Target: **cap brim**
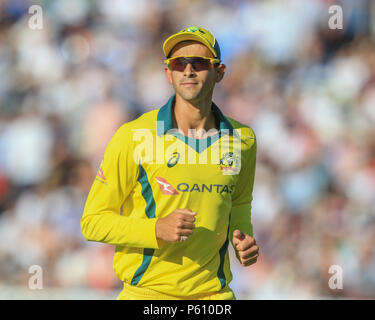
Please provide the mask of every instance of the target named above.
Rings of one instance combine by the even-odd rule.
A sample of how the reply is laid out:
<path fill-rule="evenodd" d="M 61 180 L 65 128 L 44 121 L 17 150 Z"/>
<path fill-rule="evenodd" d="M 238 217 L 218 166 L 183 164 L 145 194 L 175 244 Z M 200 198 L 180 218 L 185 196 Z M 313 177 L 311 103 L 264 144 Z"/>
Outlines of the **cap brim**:
<path fill-rule="evenodd" d="M 197 41 L 203 44 L 208 47 L 208 48 L 213 54 L 216 59 L 217 55 L 215 51 L 211 46 L 209 42 L 205 39 L 204 38 L 190 32 L 185 32 L 187 33 L 181 33 L 173 35 L 167 39 L 164 43 L 163 47 L 163 51 L 166 57 L 168 57 L 168 56 L 175 45 L 183 41 L 192 40 Z"/>

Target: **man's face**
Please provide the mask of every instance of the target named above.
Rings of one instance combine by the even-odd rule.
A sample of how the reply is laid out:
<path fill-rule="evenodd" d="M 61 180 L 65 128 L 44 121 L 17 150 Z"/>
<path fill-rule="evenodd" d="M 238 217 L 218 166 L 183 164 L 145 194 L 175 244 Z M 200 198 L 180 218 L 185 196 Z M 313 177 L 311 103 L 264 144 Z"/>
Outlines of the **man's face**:
<path fill-rule="evenodd" d="M 225 65 L 220 64 L 217 68 L 213 67 L 209 70 L 195 71 L 191 64 L 187 64 L 184 71 L 176 71 L 172 70 L 167 67 L 164 69 L 169 83 L 173 85 L 177 95 L 181 96 L 183 99 L 192 103 L 197 102 L 208 97 L 211 99 L 215 84 L 223 78 L 225 70 Z M 170 57 L 183 56 L 193 56 L 214 57 L 210 50 L 204 45 L 196 41 L 184 41 L 177 44 L 172 50 Z"/>

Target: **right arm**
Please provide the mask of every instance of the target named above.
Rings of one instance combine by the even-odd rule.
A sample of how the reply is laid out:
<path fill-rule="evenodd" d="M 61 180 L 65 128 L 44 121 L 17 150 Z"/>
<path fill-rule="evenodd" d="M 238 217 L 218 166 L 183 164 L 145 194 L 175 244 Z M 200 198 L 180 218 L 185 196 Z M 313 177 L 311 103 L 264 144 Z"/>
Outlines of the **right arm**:
<path fill-rule="evenodd" d="M 81 221 L 81 230 L 84 237 L 90 241 L 95 241 L 118 245 L 124 245 L 132 247 L 147 248 L 159 248 L 159 244 L 156 236 L 156 218 L 146 219 L 123 216 L 120 213 L 121 207 L 125 200 L 137 183 L 138 167 L 133 158 L 133 146 L 131 132 L 124 124 L 111 139 L 105 151 L 103 160 L 101 165 L 102 175 L 98 174 L 95 179 L 89 193 L 86 203 Z"/>

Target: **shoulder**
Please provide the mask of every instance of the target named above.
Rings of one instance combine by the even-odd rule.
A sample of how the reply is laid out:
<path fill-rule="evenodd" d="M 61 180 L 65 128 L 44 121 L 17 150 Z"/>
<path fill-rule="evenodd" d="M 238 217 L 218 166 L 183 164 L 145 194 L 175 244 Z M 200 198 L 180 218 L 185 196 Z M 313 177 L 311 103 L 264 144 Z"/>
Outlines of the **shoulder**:
<path fill-rule="evenodd" d="M 137 118 L 131 121 L 122 124 L 116 131 L 111 138 L 107 146 L 107 152 L 128 152 L 135 147 L 134 141 L 137 140 L 136 136 L 139 135 L 139 132 L 146 130 L 152 134 L 156 133 L 156 120 L 158 109 L 155 109 L 143 114 Z"/>
<path fill-rule="evenodd" d="M 234 119 L 227 116 L 226 117 L 227 119 L 235 130 L 237 132 L 242 134 L 240 135 L 244 135 L 248 136 L 252 138 L 256 138 L 255 134 L 253 130 L 250 126 L 244 124 Z"/>
<path fill-rule="evenodd" d="M 153 135 L 156 128 L 156 121 L 159 108 L 145 113 L 133 120 L 125 123 L 121 125 L 119 129 L 116 132 L 114 136 L 118 139 L 130 139 L 137 131 L 142 130 L 150 130 Z"/>
<path fill-rule="evenodd" d="M 257 142 L 255 133 L 251 127 L 231 118 L 226 116 L 227 120 L 229 121 L 232 126 L 234 130 L 234 136 L 238 137 L 239 144 L 236 145 L 240 147 L 240 151 L 239 155 L 244 158 L 240 161 L 244 163 L 244 168 L 255 169 L 255 165 L 257 150 Z M 236 146 L 235 149 L 238 150 Z"/>
<path fill-rule="evenodd" d="M 256 136 L 254 131 L 251 127 L 240 122 L 234 119 L 227 116 L 225 116 L 232 126 L 236 135 L 240 137 L 241 141 L 250 147 L 253 145 L 256 145 Z"/>

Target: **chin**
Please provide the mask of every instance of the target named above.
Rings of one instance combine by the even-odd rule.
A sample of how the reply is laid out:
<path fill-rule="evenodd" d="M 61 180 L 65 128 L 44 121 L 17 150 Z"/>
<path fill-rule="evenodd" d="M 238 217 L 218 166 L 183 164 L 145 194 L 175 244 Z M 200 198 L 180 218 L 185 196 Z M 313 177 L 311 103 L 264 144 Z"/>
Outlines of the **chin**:
<path fill-rule="evenodd" d="M 193 101 L 198 100 L 200 96 L 200 92 L 195 93 L 191 92 L 181 92 L 179 93 L 182 98 L 187 101 Z"/>
<path fill-rule="evenodd" d="M 195 96 L 187 95 L 182 95 L 181 97 L 185 100 L 191 102 L 192 102 L 196 101 L 198 97 L 194 95 Z"/>

